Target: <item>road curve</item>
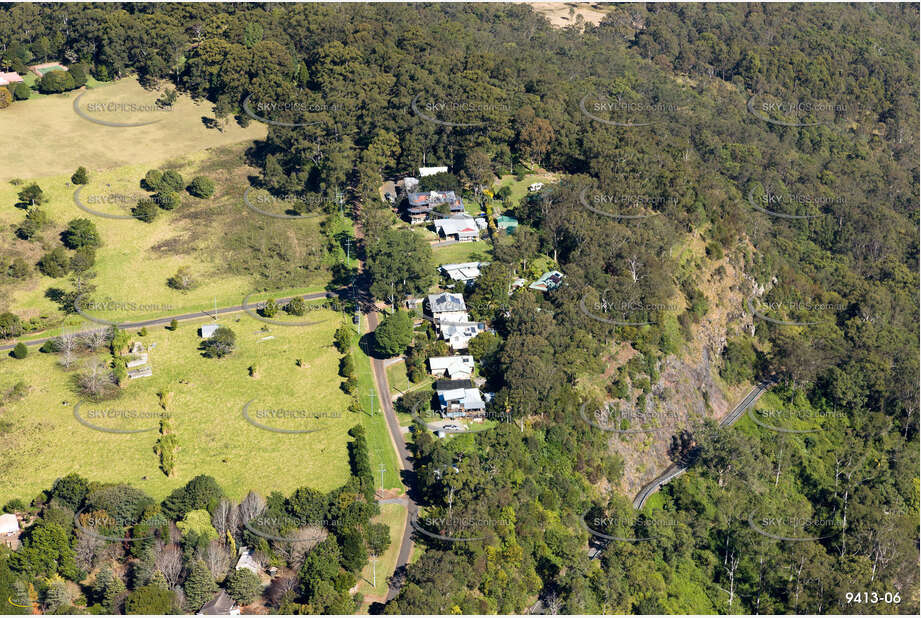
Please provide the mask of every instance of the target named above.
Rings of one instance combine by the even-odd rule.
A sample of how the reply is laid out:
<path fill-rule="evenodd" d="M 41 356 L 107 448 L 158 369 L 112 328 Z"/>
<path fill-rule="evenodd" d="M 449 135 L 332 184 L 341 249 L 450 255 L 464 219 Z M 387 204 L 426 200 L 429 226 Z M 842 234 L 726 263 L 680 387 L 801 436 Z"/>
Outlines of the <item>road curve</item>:
<path fill-rule="evenodd" d="M 413 466 L 390 396 L 390 388 L 386 370 L 386 360 L 371 357 L 372 368 L 381 406 L 384 413 L 392 442 L 396 450 L 401 471 L 413 471 Z M 405 500 L 407 511 L 400 548 L 395 566 L 394 573 L 400 572 L 408 564 L 413 546 L 411 523 L 418 513 L 418 507 L 407 493 Z M 387 602 L 396 597 L 399 592 L 402 578 L 396 577 L 391 579 L 386 599 Z M 373 332 L 378 327 L 378 313 L 370 310 L 367 314 L 369 332 Z"/>
<path fill-rule="evenodd" d="M 633 505 L 636 510 L 641 510 L 650 496 L 673 479 L 686 472 L 687 468 L 673 463 L 660 475 L 641 489 L 634 499 Z M 737 406 L 719 422 L 719 427 L 728 427 L 735 423 L 763 394 L 774 382 L 767 380 L 756 385 Z"/>
<path fill-rule="evenodd" d="M 180 321 L 240 312 L 249 309 L 257 308 L 256 304 L 250 303 L 244 308 L 242 303 L 226 307 L 222 307 L 211 311 L 203 311 L 172 315 L 144 321 L 120 323 L 119 328 L 136 328 L 169 324 L 173 319 Z M 300 296 L 307 301 L 336 296 L 331 292 L 317 292 Z M 36 346 L 56 337 L 51 336 L 22 342 L 29 346 Z M 15 347 L 16 343 L 0 345 L 0 351 L 9 350 Z M 283 303 L 288 301 L 295 297 L 276 298 L 276 302 Z"/>

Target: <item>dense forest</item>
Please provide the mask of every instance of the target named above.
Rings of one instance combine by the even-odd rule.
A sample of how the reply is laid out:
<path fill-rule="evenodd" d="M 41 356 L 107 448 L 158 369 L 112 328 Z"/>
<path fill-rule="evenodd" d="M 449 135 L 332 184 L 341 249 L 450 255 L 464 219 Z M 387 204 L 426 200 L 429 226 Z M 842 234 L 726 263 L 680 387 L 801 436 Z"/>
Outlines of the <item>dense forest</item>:
<path fill-rule="evenodd" d="M 0 12 L 0 68 L 17 70 L 41 48 L 46 55 L 84 64 L 98 80 L 136 75 L 145 84 L 164 82 L 212 104 L 216 123 L 254 121 L 245 109 L 273 110 L 272 102 L 297 101 L 303 104 L 273 116 L 267 139 L 248 152 L 267 190 L 332 196 L 343 187 L 365 232 L 368 257 L 390 241 L 391 210 L 378 200 L 379 185 L 427 163 L 448 166 L 469 194 L 522 164 L 559 173 L 560 182 L 511 206 L 522 227 L 495 247 L 495 260 L 478 281 L 470 303 L 497 331 L 474 352 L 496 394 L 491 413 L 508 420 L 491 431 L 443 442 L 417 430 L 413 453 L 420 501 L 434 518 L 483 522 L 469 542 L 420 537 L 426 552 L 404 572 L 401 593 L 382 609 L 388 613 L 524 612 L 536 603 L 562 613 L 912 613 L 918 610 L 918 127 L 918 5 L 630 4 L 615 6 L 600 24 L 555 29 L 526 5 L 305 5 L 127 4 L 14 5 Z M 672 438 L 671 456 L 691 469 L 664 487 L 645 519 L 615 487 L 624 465 L 610 447 L 611 435 L 580 420 L 580 408 L 625 400 L 654 409 L 664 363 L 685 353 L 714 313 L 748 314 L 748 321 L 729 321 L 711 366 L 729 386 L 771 380 L 773 394 L 787 406 L 825 417 L 818 432 L 775 432 L 756 425 L 721 430 L 711 422 L 697 423 Z M 333 548 L 342 569 L 293 583 L 286 611 L 346 612 L 352 556 Z M 53 491 L 32 506 L 46 523 L 28 533 L 37 545 L 56 535 L 64 553 L 79 543 L 68 516 Z M 506 293 L 511 279 L 533 259 L 547 259 L 566 274 L 566 284 L 551 293 Z M 0 557 L 0 593 L 55 573 L 18 555 Z M 752 519 L 771 521 L 771 514 L 825 522 L 810 541 L 778 526 L 774 534 L 754 534 Z M 416 102 L 432 100 L 477 102 L 476 112 L 422 119 Z M 733 290 L 768 319 L 753 318 L 745 303 L 724 307 L 706 292 L 734 272 Z M 584 515 L 595 512 L 609 534 L 648 542 L 611 541 L 596 558 Z M 900 605 L 848 605 L 846 592 L 899 592 Z M 630 361 L 611 367 L 612 347 L 629 347 Z M 148 587 L 152 570 L 134 583 Z"/>

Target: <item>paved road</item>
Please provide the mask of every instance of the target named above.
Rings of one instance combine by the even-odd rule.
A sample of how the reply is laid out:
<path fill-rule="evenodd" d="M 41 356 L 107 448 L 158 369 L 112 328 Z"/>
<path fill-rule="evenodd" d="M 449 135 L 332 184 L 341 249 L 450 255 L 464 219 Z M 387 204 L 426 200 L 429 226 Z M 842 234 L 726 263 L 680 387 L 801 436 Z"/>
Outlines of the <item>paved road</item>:
<path fill-rule="evenodd" d="M 171 315 L 154 319 L 136 322 L 119 323 L 119 328 L 135 328 L 168 324 L 174 319 L 178 321 L 197 319 L 219 315 L 241 312 L 246 309 L 255 310 L 258 305 L 250 302 L 245 307 L 241 304 L 218 308 L 215 310 Z M 305 300 L 309 301 L 334 296 L 332 292 L 318 292 L 300 296 Z M 50 336 L 22 342 L 29 346 L 37 346 L 55 337 Z M 12 349 L 17 343 L 0 345 L 0 351 Z M 277 303 L 284 303 L 294 297 L 276 298 Z M 100 327 L 106 326 L 100 323 Z"/>
<path fill-rule="evenodd" d="M 634 508 L 638 510 L 642 509 L 645 503 L 652 494 L 659 490 L 662 486 L 686 472 L 687 468 L 677 464 L 672 464 L 662 474 L 642 488 L 633 501 Z M 718 423 L 720 427 L 728 427 L 735 423 L 762 395 L 773 383 L 772 381 L 765 381 L 754 387 L 738 405 Z"/>
<path fill-rule="evenodd" d="M 406 446 L 390 395 L 390 388 L 386 370 L 387 360 L 377 359 L 372 357 L 371 362 L 380 402 L 386 419 L 391 439 L 397 453 L 401 471 L 413 472 L 413 467 L 410 454 Z M 407 493 L 405 500 L 399 500 L 407 506 L 407 515 L 404 524 L 403 534 L 394 572 L 397 576 L 391 579 L 386 600 L 389 601 L 397 596 L 403 579 L 398 574 L 402 573 L 409 561 L 413 546 L 411 521 L 417 516 L 418 507 Z M 369 332 L 375 330 L 378 324 L 378 314 L 374 311 L 367 313 Z"/>

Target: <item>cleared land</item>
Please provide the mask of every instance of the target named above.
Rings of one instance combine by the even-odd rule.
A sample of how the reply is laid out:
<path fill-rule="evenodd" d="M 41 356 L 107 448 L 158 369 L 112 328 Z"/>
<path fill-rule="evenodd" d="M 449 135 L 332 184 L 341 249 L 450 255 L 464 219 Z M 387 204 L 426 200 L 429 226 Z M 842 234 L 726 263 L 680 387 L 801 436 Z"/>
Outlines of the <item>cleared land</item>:
<path fill-rule="evenodd" d="M 436 266 L 451 263 L 460 263 L 478 261 L 490 261 L 492 257 L 491 244 L 486 240 L 472 242 L 461 242 L 450 245 L 437 247 L 433 247 L 433 259 Z"/>
<path fill-rule="evenodd" d="M 127 78 L 91 89 L 39 97 L 15 103 L 0 113 L 0 134 L 15 142 L 3 148 L 3 165 L 0 169 L 0 183 L 17 177 L 29 178 L 68 174 L 82 164 L 92 172 L 143 162 L 154 164 L 164 162 L 173 157 L 215 146 L 265 138 L 266 126 L 255 121 L 244 129 L 231 122 L 225 126 L 223 132 L 205 127 L 203 118 L 212 118 L 211 103 L 197 102 L 186 96 L 180 96 L 169 112 L 124 112 L 120 104 L 151 105 L 160 95 L 160 91 L 143 89 L 136 80 Z M 79 108 L 88 110 L 100 104 L 115 111 L 86 111 L 91 116 L 102 120 L 125 123 L 162 119 L 155 124 L 137 127 L 112 127 L 96 124 L 77 115 L 73 108 L 74 99 L 83 93 Z"/>
<path fill-rule="evenodd" d="M 347 411 L 349 399 L 339 388 L 338 352 L 332 344 L 333 333 L 341 322 L 341 314 L 325 311 L 314 314 L 325 322 L 309 327 L 272 327 L 247 317 L 218 321 L 236 331 L 237 351 L 223 359 L 202 359 L 195 324 L 184 325 L 174 332 L 155 327 L 147 337 L 133 339 L 157 345 L 149 354 L 154 376 L 130 381 L 117 401 L 81 405 L 81 417 L 111 429 L 136 429 L 156 426 L 157 421 L 149 418 L 130 419 L 112 412 L 125 409 L 148 415 L 159 411 L 157 391 L 171 391 L 172 401 L 167 408 L 180 443 L 175 476 L 168 479 L 158 468 L 159 461 L 153 450 L 158 431 L 129 434 L 106 433 L 85 427 L 75 419 L 73 408 L 78 399 L 69 383 L 71 374 L 58 367 L 56 355 L 33 353 L 25 360 L 0 357 L 0 392 L 5 392 L 21 379 L 29 385 L 29 394 L 18 402 L 7 404 L 0 414 L 0 448 L 5 463 L 0 471 L 0 497 L 29 500 L 59 477 L 74 471 L 92 480 L 129 483 L 160 499 L 198 474 L 213 475 L 229 494 L 239 499 L 251 488 L 265 494 L 275 489 L 287 493 L 303 485 L 326 491 L 342 484 L 348 478 L 347 430 L 363 421 L 371 434 L 372 463 L 376 470 L 375 448 L 381 445 L 372 420 Z M 264 430 L 245 421 L 242 406 L 252 400 L 248 415 L 262 424 L 291 429 L 322 429 L 314 433 L 288 434 Z M 266 410 L 297 411 L 288 418 L 265 414 Z M 90 419 L 91 410 L 105 410 L 105 417 Z M 250 376 L 249 367 L 255 365 L 255 377 Z"/>
<path fill-rule="evenodd" d="M 399 504 L 382 504 L 381 509 L 381 514 L 373 519 L 372 523 L 383 523 L 387 525 L 390 531 L 391 544 L 381 557 L 379 556 L 375 566 L 369 561 L 361 571 L 356 591 L 365 595 L 365 611 L 372 600 L 381 602 L 385 599 L 389 587 L 388 578 L 394 571 L 400 548 L 403 528 L 406 517 L 406 508 Z M 376 586 L 371 586 L 376 572 Z"/>
<path fill-rule="evenodd" d="M 330 277 L 318 254 L 323 242 L 318 219 L 280 219 L 264 216 L 247 208 L 242 197 L 253 169 L 244 164 L 245 143 L 195 153 L 160 166 L 180 172 L 187 181 L 199 173 L 213 179 L 218 189 L 213 197 L 204 201 L 183 193 L 181 206 L 172 211 L 161 211 L 151 224 L 132 219 L 110 219 L 89 214 L 77 207 L 68 174 L 35 179 L 48 198 L 42 207 L 53 223 L 41 232 L 44 242 L 20 240 L 9 232 L 0 257 L 21 257 L 33 265 L 46 250 L 56 244 L 57 236 L 72 218 L 88 218 L 94 222 L 104 243 L 97 251 L 94 301 L 113 300 L 126 310 L 92 312 L 99 317 L 119 321 L 134 321 L 240 303 L 247 294 L 257 290 L 272 290 L 260 298 L 279 297 L 323 290 Z M 90 183 L 82 187 L 79 200 L 89 208 L 114 215 L 126 215 L 139 199 L 148 195 L 138 184 L 152 164 L 142 163 L 90 174 Z M 51 321 L 60 317 L 57 305 L 45 295 L 48 288 L 71 289 L 67 278 L 53 279 L 35 273 L 29 280 L 4 285 L 0 310 L 11 310 L 26 319 L 45 315 Z M 2 183 L 0 193 L 0 226 L 17 226 L 26 212 L 13 206 L 22 187 Z M 191 291 L 178 291 L 167 286 L 167 279 L 181 267 L 188 267 L 197 283 Z M 163 309 L 129 309 L 133 306 L 154 305 Z M 300 263 L 295 267 L 280 256 L 288 256 Z M 69 324 L 81 323 L 76 317 Z"/>

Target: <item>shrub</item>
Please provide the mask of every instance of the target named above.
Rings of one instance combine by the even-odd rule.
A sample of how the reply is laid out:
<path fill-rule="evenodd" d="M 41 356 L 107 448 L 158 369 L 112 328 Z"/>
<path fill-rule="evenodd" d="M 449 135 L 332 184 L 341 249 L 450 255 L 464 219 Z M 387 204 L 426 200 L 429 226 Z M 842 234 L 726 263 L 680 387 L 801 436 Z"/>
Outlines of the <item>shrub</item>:
<path fill-rule="evenodd" d="M 54 70 L 44 74 L 42 78 L 37 81 L 36 85 L 39 91 L 43 93 L 59 93 L 71 90 L 75 88 L 75 84 L 74 77 L 67 71 Z"/>
<path fill-rule="evenodd" d="M 342 324 L 337 330 L 334 337 L 335 345 L 342 354 L 349 350 L 354 340 L 355 333 L 349 324 Z"/>
<path fill-rule="evenodd" d="M 7 275 L 13 279 L 22 279 L 30 275 L 31 269 L 24 259 L 20 258 L 15 258 L 9 266 L 7 270 Z"/>
<path fill-rule="evenodd" d="M 177 290 L 186 291 L 192 289 L 196 283 L 190 271 L 187 267 L 184 266 L 179 268 L 175 274 L 167 279 L 167 285 L 172 288 Z"/>
<path fill-rule="evenodd" d="M 22 189 L 18 194 L 18 198 L 21 203 L 33 206 L 42 204 L 46 198 L 42 189 L 35 182 Z"/>
<path fill-rule="evenodd" d="M 275 316 L 278 312 L 279 308 L 274 299 L 269 299 L 265 304 L 260 310 L 259 313 L 264 317 L 270 318 Z"/>
<path fill-rule="evenodd" d="M 10 500 L 4 505 L 2 509 L 4 513 L 12 513 L 21 512 L 25 511 L 27 507 L 23 500 L 16 498 Z"/>
<path fill-rule="evenodd" d="M 143 327 L 138 331 L 138 335 L 142 337 L 149 335 L 146 327 Z"/>
<path fill-rule="evenodd" d="M 82 247 L 76 251 L 70 260 L 70 268 L 72 272 L 78 273 L 82 273 L 90 269 L 95 263 L 95 249 L 90 247 Z"/>
<path fill-rule="evenodd" d="M 162 210 L 172 210 L 179 206 L 181 202 L 179 194 L 173 191 L 164 190 L 157 193 L 152 198 L 159 206 Z"/>
<path fill-rule="evenodd" d="M 254 573 L 248 569 L 241 568 L 233 571 L 227 578 L 227 589 L 228 593 L 233 599 L 239 603 L 246 604 L 251 603 L 258 595 L 261 591 L 262 587 L 259 577 Z"/>
<path fill-rule="evenodd" d="M 202 346 L 205 357 L 212 358 L 221 358 L 232 353 L 235 347 L 235 334 L 231 329 L 222 326 L 217 329 L 212 337 L 203 341 Z"/>
<path fill-rule="evenodd" d="M 204 199 L 209 198 L 214 194 L 215 188 L 213 181 L 205 176 L 195 176 L 187 188 L 188 192 L 195 197 Z"/>
<path fill-rule="evenodd" d="M 159 190 L 170 190 L 176 192 L 178 192 L 182 190 L 184 186 L 184 182 L 181 174 L 173 170 L 168 170 L 162 174 Z"/>
<path fill-rule="evenodd" d="M 300 297 L 294 297 L 285 305 L 285 311 L 289 314 L 297 316 L 303 316 L 307 310 L 306 302 Z"/>
<path fill-rule="evenodd" d="M 0 109 L 4 109 L 10 106 L 13 100 L 12 94 L 8 88 L 4 87 L 0 87 Z"/>
<path fill-rule="evenodd" d="M 155 169 L 151 169 L 146 173 L 144 178 L 142 181 L 142 187 L 150 191 L 159 191 L 162 187 L 162 172 Z"/>
<path fill-rule="evenodd" d="M 23 240 L 30 240 L 34 238 L 42 228 L 46 226 L 49 222 L 47 214 L 42 210 L 36 207 L 30 208 L 25 218 L 16 231 L 16 235 Z"/>
<path fill-rule="evenodd" d="M 139 200 L 135 208 L 131 211 L 133 216 L 142 221 L 150 223 L 155 219 L 158 213 L 158 208 L 156 202 L 148 197 L 143 199 Z"/>
<path fill-rule="evenodd" d="M 91 220 L 84 218 L 78 218 L 70 221 L 67 228 L 62 235 L 62 239 L 65 245 L 71 249 L 78 249 L 82 247 L 98 248 L 101 244 L 101 239 L 95 224 Z"/>
<path fill-rule="evenodd" d="M 87 83 L 87 72 L 85 66 L 81 64 L 76 64 L 69 67 L 69 73 L 72 77 L 74 88 L 79 88 L 83 86 Z"/>
<path fill-rule="evenodd" d="M 412 320 L 405 311 L 397 311 L 390 315 L 386 316 L 374 332 L 375 340 L 379 352 L 389 357 L 402 354 L 412 341 Z"/>
<path fill-rule="evenodd" d="M 49 339 L 50 340 L 45 341 L 39 349 L 39 352 L 44 353 L 55 353 L 57 350 L 54 341 Z"/>
<path fill-rule="evenodd" d="M 57 247 L 43 256 L 38 262 L 38 268 L 43 274 L 52 278 L 58 278 L 66 275 L 69 265 L 69 260 L 66 252 L 62 247 Z"/>
<path fill-rule="evenodd" d="M 178 330 L 178 322 L 175 318 L 170 321 L 169 327 L 168 325 L 169 330 L 174 331 Z"/>
<path fill-rule="evenodd" d="M 26 100 L 30 98 L 32 91 L 30 87 L 23 82 L 18 82 L 13 91 L 14 99 L 19 100 Z"/>
<path fill-rule="evenodd" d="M 20 318 L 16 315 L 10 312 L 0 313 L 0 339 L 6 339 L 16 337 L 22 334 L 23 330 Z"/>
<path fill-rule="evenodd" d="M 71 177 L 72 182 L 77 185 L 84 185 L 88 183 L 88 173 L 85 167 L 81 166 L 77 168 L 77 169 Z"/>
<path fill-rule="evenodd" d="M 23 342 L 19 342 L 13 349 L 11 353 L 12 357 L 18 359 L 23 359 L 27 357 L 28 353 L 28 348 Z"/>

